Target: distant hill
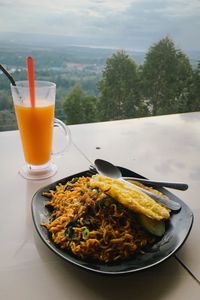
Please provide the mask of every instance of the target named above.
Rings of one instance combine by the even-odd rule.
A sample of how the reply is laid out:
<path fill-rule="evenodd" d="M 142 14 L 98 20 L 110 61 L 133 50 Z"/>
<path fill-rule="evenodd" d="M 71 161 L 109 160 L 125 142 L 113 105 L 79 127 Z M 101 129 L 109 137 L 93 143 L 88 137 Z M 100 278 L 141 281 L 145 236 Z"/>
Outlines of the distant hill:
<path fill-rule="evenodd" d="M 105 65 L 106 59 L 119 49 L 109 48 L 103 45 L 97 45 L 97 46 L 86 44 L 82 38 L 77 38 L 69 36 L 45 35 L 40 34 L 4 33 L 0 32 L 0 62 L 9 66 L 18 67 L 23 67 L 25 64 L 25 57 L 32 54 L 35 58 L 37 68 L 54 67 L 62 67 L 63 64 L 70 63 L 90 64 Z M 138 64 L 143 64 L 146 51 L 137 51 L 128 49 L 124 49 L 136 62 Z M 200 51 L 190 50 L 192 51 L 184 51 L 190 59 L 193 66 L 196 66 L 200 58 Z"/>
<path fill-rule="evenodd" d="M 14 59 L 7 57 L 3 56 L 6 64 L 10 62 L 13 64 L 15 60 L 21 66 L 22 62 L 19 56 L 22 56 L 24 62 L 24 58 L 27 54 L 36 55 L 39 59 L 38 67 L 39 65 L 40 67 L 42 62 L 40 58 L 44 59 L 46 53 L 49 59 L 48 62 L 52 66 L 61 66 L 63 61 L 68 62 L 94 64 L 105 64 L 106 59 L 119 49 L 115 48 L 110 48 L 103 46 L 85 45 L 85 43 L 80 37 L 80 39 L 72 37 L 49 35 L 30 34 L 8 33 L 0 33 L 0 59 L 2 59 L 2 55 L 6 53 L 10 56 L 12 55 Z M 140 51 L 136 51 L 124 49 L 139 65 L 144 61 L 145 52 Z"/>

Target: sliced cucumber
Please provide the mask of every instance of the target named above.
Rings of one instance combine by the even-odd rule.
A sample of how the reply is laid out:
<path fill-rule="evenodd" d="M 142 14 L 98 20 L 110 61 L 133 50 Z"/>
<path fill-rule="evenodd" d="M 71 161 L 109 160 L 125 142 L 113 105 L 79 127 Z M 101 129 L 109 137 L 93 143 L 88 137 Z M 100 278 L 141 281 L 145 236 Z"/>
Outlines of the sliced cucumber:
<path fill-rule="evenodd" d="M 160 237 L 164 235 L 165 231 L 165 222 L 163 221 L 159 221 L 151 219 L 144 215 L 140 214 L 139 217 L 139 219 L 144 228 L 150 233 L 156 236 L 158 236 Z"/>

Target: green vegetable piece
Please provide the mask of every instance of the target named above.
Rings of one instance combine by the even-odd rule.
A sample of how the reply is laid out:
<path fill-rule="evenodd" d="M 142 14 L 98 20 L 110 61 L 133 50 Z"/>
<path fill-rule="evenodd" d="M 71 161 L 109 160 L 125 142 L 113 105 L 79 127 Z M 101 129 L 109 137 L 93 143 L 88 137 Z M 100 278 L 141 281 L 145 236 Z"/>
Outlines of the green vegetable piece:
<path fill-rule="evenodd" d="M 82 237 L 85 241 L 86 240 L 89 238 L 90 232 L 88 228 L 86 227 L 82 233 Z"/>
<path fill-rule="evenodd" d="M 78 179 L 78 177 L 74 177 L 71 181 L 73 183 L 75 183 Z"/>
<path fill-rule="evenodd" d="M 150 233 L 153 235 L 160 237 L 164 235 L 165 231 L 165 223 L 164 221 L 160 221 L 149 218 L 146 216 L 141 214 L 139 217 L 140 222 L 145 229 Z"/>

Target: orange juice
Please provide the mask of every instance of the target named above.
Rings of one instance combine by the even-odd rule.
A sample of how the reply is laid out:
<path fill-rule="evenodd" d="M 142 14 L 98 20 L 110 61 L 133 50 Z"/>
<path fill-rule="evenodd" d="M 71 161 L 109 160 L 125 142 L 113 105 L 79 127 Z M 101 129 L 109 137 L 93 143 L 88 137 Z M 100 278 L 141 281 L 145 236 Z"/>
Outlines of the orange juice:
<path fill-rule="evenodd" d="M 26 163 L 33 165 L 42 165 L 48 163 L 50 159 L 52 147 L 53 126 L 54 116 L 54 106 L 44 101 L 38 104 L 36 99 L 37 107 L 31 107 L 25 106 L 15 105 L 15 109 L 17 120 L 18 125 L 20 132 L 24 152 Z"/>

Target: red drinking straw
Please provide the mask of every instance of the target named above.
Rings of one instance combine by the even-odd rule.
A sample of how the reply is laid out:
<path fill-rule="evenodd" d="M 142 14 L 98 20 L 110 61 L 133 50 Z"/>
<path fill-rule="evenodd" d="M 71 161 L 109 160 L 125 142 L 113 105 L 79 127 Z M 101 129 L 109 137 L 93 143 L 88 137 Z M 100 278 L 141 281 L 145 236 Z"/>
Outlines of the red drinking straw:
<path fill-rule="evenodd" d="M 28 79 L 29 85 L 30 97 L 31 107 L 35 107 L 35 90 L 34 73 L 34 59 L 30 56 L 28 57 L 27 57 L 26 61 L 28 69 Z"/>

